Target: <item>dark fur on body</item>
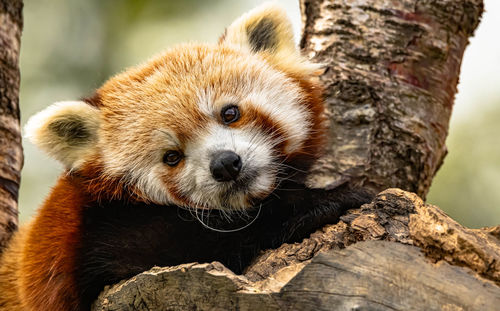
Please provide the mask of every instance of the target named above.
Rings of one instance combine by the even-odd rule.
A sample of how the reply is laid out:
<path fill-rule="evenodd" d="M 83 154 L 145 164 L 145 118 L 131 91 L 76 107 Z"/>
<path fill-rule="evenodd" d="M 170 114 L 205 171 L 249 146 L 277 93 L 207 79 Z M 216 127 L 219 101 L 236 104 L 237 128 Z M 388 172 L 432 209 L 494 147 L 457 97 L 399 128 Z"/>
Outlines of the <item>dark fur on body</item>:
<path fill-rule="evenodd" d="M 115 283 L 156 266 L 170 266 L 192 262 L 204 262 L 219 261 L 234 272 L 240 275 L 261 250 L 276 248 L 286 242 L 298 242 L 326 224 L 337 222 L 339 218 L 347 209 L 355 208 L 370 201 L 372 195 L 362 190 L 354 190 L 345 185 L 329 191 L 317 189 L 307 189 L 296 184 L 288 183 L 285 190 L 277 191 L 263 202 L 257 218 L 251 225 L 241 230 L 228 233 L 218 232 L 205 228 L 196 218 L 193 211 L 189 211 L 176 206 L 156 206 L 116 201 L 104 203 L 92 202 L 83 211 L 83 233 L 76 278 L 79 289 L 83 309 L 87 309 L 106 285 Z M 236 216 L 230 221 L 215 209 L 207 217 L 207 210 L 202 218 L 200 210 L 197 215 L 213 228 L 226 230 L 244 227 L 257 215 L 258 209 L 249 212 L 248 216 Z"/>

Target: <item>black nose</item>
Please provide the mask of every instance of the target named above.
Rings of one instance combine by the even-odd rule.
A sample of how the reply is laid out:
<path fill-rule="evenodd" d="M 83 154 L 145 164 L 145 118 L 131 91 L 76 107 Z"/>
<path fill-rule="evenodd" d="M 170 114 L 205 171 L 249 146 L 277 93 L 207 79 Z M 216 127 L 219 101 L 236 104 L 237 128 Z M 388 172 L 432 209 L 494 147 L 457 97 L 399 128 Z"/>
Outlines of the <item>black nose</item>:
<path fill-rule="evenodd" d="M 210 163 L 210 170 L 213 177 L 216 181 L 221 182 L 230 181 L 236 179 L 240 171 L 242 166 L 241 159 L 239 155 L 231 151 L 221 151 L 214 154 Z"/>

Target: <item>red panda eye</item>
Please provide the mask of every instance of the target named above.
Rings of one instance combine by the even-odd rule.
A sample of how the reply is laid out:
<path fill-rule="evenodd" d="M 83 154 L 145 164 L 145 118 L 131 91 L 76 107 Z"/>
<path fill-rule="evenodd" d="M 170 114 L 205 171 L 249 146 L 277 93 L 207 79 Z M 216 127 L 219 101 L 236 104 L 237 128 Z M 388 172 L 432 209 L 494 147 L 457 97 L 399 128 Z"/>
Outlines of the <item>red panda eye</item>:
<path fill-rule="evenodd" d="M 228 105 L 223 108 L 221 112 L 221 116 L 222 120 L 225 124 L 229 124 L 237 121 L 240 117 L 240 113 L 238 107 L 234 105 Z"/>
<path fill-rule="evenodd" d="M 178 164 L 182 158 L 182 156 L 180 152 L 174 150 L 170 150 L 165 153 L 163 157 L 163 162 L 169 165 L 170 166 L 174 166 Z"/>

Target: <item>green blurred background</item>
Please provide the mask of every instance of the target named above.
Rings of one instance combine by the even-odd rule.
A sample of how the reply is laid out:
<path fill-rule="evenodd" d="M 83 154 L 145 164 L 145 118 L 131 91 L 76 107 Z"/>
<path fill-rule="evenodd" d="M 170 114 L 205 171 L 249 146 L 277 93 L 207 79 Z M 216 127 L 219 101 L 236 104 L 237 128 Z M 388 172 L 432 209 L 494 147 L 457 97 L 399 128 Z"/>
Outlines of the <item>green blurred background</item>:
<path fill-rule="evenodd" d="M 226 26 L 238 16 L 262 2 L 258 0 L 235 1 L 227 0 L 107 0 L 25 0 L 24 18 L 25 22 L 22 40 L 21 57 L 21 88 L 20 99 L 23 125 L 31 115 L 55 101 L 77 99 L 90 94 L 110 76 L 129 66 L 143 61 L 165 48 L 181 42 L 190 41 L 215 42 Z M 431 188 L 427 201 L 439 206 L 460 223 L 472 227 L 498 225 L 500 221 L 500 77 L 500 41 L 497 34 L 500 29 L 500 2 L 496 0 L 485 0 L 486 10 L 482 22 L 465 54 L 457 97 L 447 142 L 449 153 Z M 61 172 L 61 166 L 36 149 L 32 144 L 24 140 L 25 158 L 20 195 L 20 219 L 23 223 L 33 214 Z M 297 0 L 279 0 L 293 20 L 297 39 L 300 31 L 300 14 Z"/>

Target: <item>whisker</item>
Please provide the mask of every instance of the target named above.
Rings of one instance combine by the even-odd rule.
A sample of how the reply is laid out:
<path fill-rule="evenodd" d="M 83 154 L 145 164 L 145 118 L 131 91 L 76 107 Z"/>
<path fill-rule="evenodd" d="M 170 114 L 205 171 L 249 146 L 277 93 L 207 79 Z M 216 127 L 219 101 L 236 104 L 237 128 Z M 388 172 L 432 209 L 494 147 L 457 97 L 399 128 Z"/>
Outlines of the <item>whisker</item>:
<path fill-rule="evenodd" d="M 199 218 L 197 214 L 196 215 L 197 220 L 199 221 L 201 225 L 208 229 L 216 232 L 225 233 L 230 233 L 239 231 L 243 230 L 251 225 L 256 221 L 260 214 L 262 206 L 262 203 L 259 207 L 257 214 L 252 220 L 252 221 L 245 225 L 239 228 L 226 230 L 224 229 L 219 229 L 211 227 L 207 224 L 204 223 L 202 219 Z"/>

